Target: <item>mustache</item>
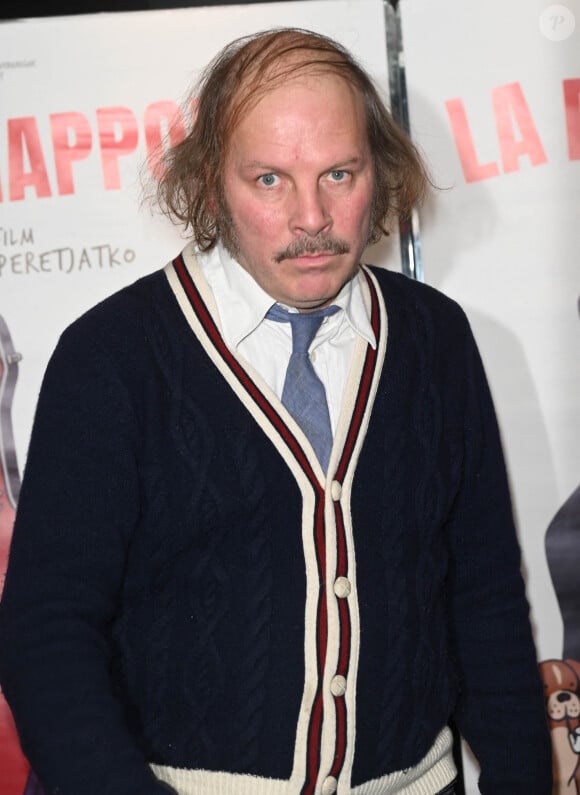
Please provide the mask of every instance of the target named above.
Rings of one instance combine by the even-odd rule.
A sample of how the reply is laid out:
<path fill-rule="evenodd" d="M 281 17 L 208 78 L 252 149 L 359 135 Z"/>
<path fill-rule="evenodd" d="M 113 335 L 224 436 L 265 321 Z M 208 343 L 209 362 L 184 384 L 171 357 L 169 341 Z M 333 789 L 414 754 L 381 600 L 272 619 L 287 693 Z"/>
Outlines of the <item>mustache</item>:
<path fill-rule="evenodd" d="M 280 263 L 287 259 L 295 258 L 306 255 L 329 254 L 342 255 L 350 252 L 350 247 L 347 242 L 339 238 L 334 238 L 324 234 L 320 234 L 314 237 L 302 238 L 298 238 L 294 240 L 283 250 L 274 255 L 274 262 Z"/>

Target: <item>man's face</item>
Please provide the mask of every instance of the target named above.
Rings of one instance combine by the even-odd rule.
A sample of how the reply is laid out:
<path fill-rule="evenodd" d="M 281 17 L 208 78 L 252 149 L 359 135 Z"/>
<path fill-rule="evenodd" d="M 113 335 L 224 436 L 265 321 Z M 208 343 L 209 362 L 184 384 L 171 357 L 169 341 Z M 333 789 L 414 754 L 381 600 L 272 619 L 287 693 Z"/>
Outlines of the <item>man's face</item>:
<path fill-rule="evenodd" d="M 232 134 L 224 166 L 223 201 L 219 221 L 221 239 L 228 250 L 273 299 L 305 311 L 330 303 L 356 270 L 368 239 L 374 183 L 372 158 L 367 138 L 363 103 L 348 83 L 333 74 L 294 77 L 265 95 L 243 118 Z"/>

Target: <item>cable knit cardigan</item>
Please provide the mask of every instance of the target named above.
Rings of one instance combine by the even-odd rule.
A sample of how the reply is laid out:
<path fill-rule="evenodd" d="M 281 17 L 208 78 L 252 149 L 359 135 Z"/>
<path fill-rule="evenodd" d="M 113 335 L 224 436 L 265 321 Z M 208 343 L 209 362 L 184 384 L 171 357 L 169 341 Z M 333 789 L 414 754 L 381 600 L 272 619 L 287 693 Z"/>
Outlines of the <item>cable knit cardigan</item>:
<path fill-rule="evenodd" d="M 465 317 L 456 304 L 430 288 L 384 270 L 364 268 L 365 293 L 378 346 L 358 342 L 326 478 L 303 434 L 259 376 L 224 346 L 210 295 L 189 248 L 163 271 L 147 276 L 91 310 L 64 333 L 48 367 L 35 420 L 0 613 L 1 684 L 14 713 L 23 748 L 49 795 L 157 795 L 171 786 L 182 793 L 351 793 L 435 793 L 452 779 L 446 726 L 452 716 L 482 764 L 481 791 L 490 795 L 550 795 L 550 751 L 496 421 L 480 360 Z M 426 758 L 430 772 L 420 777 Z"/>

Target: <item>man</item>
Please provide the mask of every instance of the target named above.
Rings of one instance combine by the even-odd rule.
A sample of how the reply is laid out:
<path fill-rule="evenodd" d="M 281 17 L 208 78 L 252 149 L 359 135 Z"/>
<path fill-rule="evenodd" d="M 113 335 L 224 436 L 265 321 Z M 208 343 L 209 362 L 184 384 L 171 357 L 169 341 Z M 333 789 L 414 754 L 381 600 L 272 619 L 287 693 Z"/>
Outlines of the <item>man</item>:
<path fill-rule="evenodd" d="M 193 241 L 172 264 L 103 302 L 64 333 L 47 371 L 33 432 L 14 536 L 2 613 L 2 680 L 24 748 L 48 793 L 63 795 L 156 795 L 169 787 L 180 795 L 333 793 L 426 795 L 454 791 L 449 721 L 455 719 L 482 764 L 482 793 L 550 793 L 550 751 L 497 429 L 479 357 L 461 309 L 437 292 L 398 275 L 359 266 L 363 250 L 396 214 L 406 214 L 424 191 L 426 175 L 414 148 L 392 122 L 369 78 L 345 50 L 324 37 L 299 30 L 278 30 L 234 42 L 210 65 L 199 88 L 198 116 L 193 131 L 169 156 L 159 190 L 163 207 L 192 230 Z"/>

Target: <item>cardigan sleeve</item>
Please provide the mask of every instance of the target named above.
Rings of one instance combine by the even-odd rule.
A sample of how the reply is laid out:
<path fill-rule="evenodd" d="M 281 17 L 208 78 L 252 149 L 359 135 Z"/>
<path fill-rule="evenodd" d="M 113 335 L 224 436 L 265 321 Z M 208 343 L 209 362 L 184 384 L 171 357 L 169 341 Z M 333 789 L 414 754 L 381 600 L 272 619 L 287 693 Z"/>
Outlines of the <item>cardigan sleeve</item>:
<path fill-rule="evenodd" d="M 0 616 L 0 682 L 13 712 L 22 747 L 48 795 L 162 795 L 168 788 L 155 779 L 135 738 L 129 733 L 122 709 L 113 692 L 110 676 L 110 631 L 120 591 L 127 551 L 139 507 L 136 462 L 137 429 L 127 392 L 111 361 L 110 351 L 105 356 L 91 339 L 92 326 L 80 322 L 64 333 L 49 364 L 40 394 L 16 519 Z"/>
<path fill-rule="evenodd" d="M 523 580 L 520 571 L 520 553 L 513 522 L 507 479 L 495 413 L 480 357 L 468 326 L 465 320 L 465 366 L 462 370 L 466 395 L 464 421 L 464 453 L 462 479 L 450 526 L 451 571 L 450 582 L 452 629 L 455 656 L 459 667 L 461 692 L 455 716 L 461 733 L 469 743 L 481 766 L 480 789 L 486 795 L 551 795 L 551 750 Z"/>

